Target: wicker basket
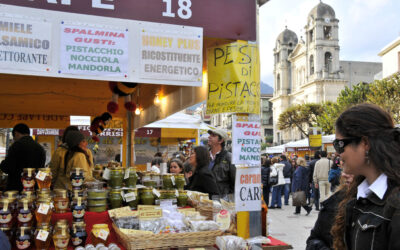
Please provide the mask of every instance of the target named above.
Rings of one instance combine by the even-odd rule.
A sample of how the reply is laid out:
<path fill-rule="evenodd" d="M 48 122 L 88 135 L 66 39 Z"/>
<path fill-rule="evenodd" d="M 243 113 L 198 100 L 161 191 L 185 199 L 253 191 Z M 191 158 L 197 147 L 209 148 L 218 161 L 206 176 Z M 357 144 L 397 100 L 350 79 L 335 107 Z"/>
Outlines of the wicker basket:
<path fill-rule="evenodd" d="M 129 235 L 129 237 L 125 234 L 121 232 L 115 224 L 113 224 L 113 228 L 122 244 L 125 248 L 129 250 L 136 249 L 160 249 L 196 247 L 200 247 L 211 246 L 215 245 L 216 237 L 222 235 L 222 231 L 210 231 L 198 232 L 182 233 L 166 234 L 144 235 L 133 236 Z"/>

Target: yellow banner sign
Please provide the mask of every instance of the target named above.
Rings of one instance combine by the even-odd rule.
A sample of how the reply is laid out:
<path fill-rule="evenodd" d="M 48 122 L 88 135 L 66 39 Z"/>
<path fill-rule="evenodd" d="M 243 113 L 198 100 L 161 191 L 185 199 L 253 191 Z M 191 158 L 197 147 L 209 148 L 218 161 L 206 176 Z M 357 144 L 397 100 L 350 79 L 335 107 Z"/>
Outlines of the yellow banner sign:
<path fill-rule="evenodd" d="M 321 147 L 322 145 L 322 129 L 319 127 L 311 127 L 308 129 L 309 135 L 309 146 L 312 148 Z"/>
<path fill-rule="evenodd" d="M 208 89 L 207 114 L 228 113 L 232 112 L 237 113 L 252 113 L 259 114 L 260 110 L 260 80 L 259 53 L 257 45 L 242 41 L 211 48 L 208 51 Z"/>

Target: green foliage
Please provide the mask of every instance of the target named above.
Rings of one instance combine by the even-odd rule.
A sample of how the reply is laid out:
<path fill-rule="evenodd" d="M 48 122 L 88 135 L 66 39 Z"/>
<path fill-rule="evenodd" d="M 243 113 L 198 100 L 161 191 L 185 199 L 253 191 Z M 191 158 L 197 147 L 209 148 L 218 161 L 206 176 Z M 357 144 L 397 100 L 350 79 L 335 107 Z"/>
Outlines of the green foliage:
<path fill-rule="evenodd" d="M 313 103 L 309 103 L 305 104 L 300 104 L 292 106 L 285 110 L 279 117 L 278 124 L 278 128 L 281 130 L 292 128 L 298 128 L 304 136 L 308 136 L 308 132 L 306 130 L 307 126 L 312 127 L 317 124 L 317 117 L 321 115 L 323 111 L 322 105 Z"/>
<path fill-rule="evenodd" d="M 400 122 L 400 73 L 392 77 L 381 80 L 374 81 L 370 86 L 370 91 L 367 96 L 369 102 L 378 105 L 390 113 L 397 124 Z"/>

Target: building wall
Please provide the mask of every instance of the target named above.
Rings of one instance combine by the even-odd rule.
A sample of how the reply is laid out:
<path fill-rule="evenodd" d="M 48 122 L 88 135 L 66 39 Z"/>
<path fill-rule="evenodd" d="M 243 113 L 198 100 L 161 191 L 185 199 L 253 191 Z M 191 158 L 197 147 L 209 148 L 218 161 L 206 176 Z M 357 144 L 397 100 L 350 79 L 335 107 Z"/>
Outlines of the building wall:
<path fill-rule="evenodd" d="M 388 77 L 395 73 L 400 71 L 400 38 L 398 38 L 394 43 L 394 44 L 398 44 L 392 47 L 384 54 L 379 54 L 382 58 L 383 65 L 382 76 L 384 78 Z"/>
<path fill-rule="evenodd" d="M 349 61 L 340 61 L 340 66 L 342 71 L 343 77 L 343 79 L 347 81 L 348 82 L 347 86 L 350 87 L 355 85 L 361 82 L 365 82 L 370 83 L 374 80 L 374 76 L 378 73 L 382 71 L 382 63 L 376 62 L 369 62 Z"/>

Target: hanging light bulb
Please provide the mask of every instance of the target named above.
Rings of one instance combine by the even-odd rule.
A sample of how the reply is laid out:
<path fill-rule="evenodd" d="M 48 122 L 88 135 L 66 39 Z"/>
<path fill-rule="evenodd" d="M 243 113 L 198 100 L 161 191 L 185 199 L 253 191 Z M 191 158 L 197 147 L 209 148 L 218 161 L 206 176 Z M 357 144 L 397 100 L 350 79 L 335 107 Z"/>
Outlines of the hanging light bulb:
<path fill-rule="evenodd" d="M 161 104 L 160 103 L 159 93 L 156 93 L 154 100 L 154 104 L 157 105 Z"/>
<path fill-rule="evenodd" d="M 135 115 L 140 115 L 141 113 L 140 107 L 138 104 L 135 110 Z"/>

